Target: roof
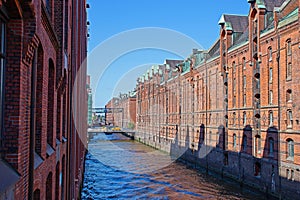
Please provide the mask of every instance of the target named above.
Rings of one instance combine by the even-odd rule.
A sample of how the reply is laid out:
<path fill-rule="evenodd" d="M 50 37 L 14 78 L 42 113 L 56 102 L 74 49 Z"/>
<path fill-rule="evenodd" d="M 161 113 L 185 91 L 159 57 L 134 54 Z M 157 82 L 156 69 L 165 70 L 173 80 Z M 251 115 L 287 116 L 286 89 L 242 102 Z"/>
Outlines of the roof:
<path fill-rule="evenodd" d="M 267 11 L 273 11 L 274 9 L 274 7 L 279 7 L 283 4 L 285 0 L 259 0 L 263 2 L 265 6 Z"/>
<path fill-rule="evenodd" d="M 234 32 L 244 32 L 245 30 L 248 26 L 248 16 L 237 15 L 223 14 L 220 19 L 219 22 L 219 24 L 225 24 L 226 28 L 226 30 L 232 30 Z"/>

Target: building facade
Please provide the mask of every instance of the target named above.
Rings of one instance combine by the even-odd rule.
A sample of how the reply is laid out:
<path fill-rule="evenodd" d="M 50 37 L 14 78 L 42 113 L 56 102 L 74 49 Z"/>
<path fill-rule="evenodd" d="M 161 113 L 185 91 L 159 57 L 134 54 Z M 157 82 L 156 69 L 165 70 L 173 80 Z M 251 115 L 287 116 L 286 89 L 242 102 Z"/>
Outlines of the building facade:
<path fill-rule="evenodd" d="M 86 102 L 87 98 L 86 87 L 86 67 L 84 63 L 87 50 L 86 29 L 86 0 L 73 1 L 43 0 L 36 1 L 0 0 L 1 60 L 1 91 L 0 168 L 0 199 L 78 199 L 82 176 L 86 141 L 87 115 L 82 113 L 87 113 Z M 78 115 L 73 114 L 74 110 L 82 114 Z"/>
<path fill-rule="evenodd" d="M 243 184 L 254 186 L 263 191 L 287 198 L 300 198 L 300 154 L 299 97 L 300 90 L 298 86 L 300 75 L 298 70 L 300 53 L 299 36 L 299 0 L 248 0 L 250 7 L 248 16 L 231 15 L 225 14 L 220 18 L 220 36 L 210 49 L 205 51 L 193 50 L 193 54 L 184 61 L 179 61 L 175 65 L 167 61 L 162 65 L 153 66 L 148 72 L 139 78 L 137 84 L 137 130 L 135 138 L 147 144 L 170 152 L 203 167 L 233 178 Z"/>
<path fill-rule="evenodd" d="M 105 107 L 109 109 L 111 109 L 106 115 L 106 121 L 114 125 L 115 126 L 121 127 L 127 129 L 135 129 L 136 121 L 136 93 L 134 92 L 130 92 L 127 94 L 122 94 L 121 93 L 119 97 L 116 97 L 109 101 Z"/>

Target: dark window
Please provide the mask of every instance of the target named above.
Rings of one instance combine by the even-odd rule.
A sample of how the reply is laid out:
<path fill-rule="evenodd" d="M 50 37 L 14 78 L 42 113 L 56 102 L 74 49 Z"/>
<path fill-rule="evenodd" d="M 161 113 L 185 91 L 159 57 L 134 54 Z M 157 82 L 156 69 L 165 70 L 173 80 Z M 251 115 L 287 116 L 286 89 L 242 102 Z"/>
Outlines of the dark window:
<path fill-rule="evenodd" d="M 287 102 L 293 101 L 292 100 L 292 91 L 293 90 L 289 89 L 288 88 L 286 96 Z"/>

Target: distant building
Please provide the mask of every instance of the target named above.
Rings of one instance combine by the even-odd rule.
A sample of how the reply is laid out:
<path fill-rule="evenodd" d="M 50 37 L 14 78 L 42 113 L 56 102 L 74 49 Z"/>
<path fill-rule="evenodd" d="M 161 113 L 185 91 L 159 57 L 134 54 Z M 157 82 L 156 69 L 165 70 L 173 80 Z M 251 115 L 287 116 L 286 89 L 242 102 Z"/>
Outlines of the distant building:
<path fill-rule="evenodd" d="M 90 76 L 87 76 L 87 102 L 88 110 L 87 108 L 88 112 L 87 114 L 88 120 L 87 118 L 88 124 L 90 127 L 93 123 L 93 114 L 92 109 L 93 105 L 92 94 L 92 90 L 90 84 Z"/>
<path fill-rule="evenodd" d="M 82 178 L 86 140 L 87 120 L 86 83 L 86 67 L 83 62 L 87 55 L 86 0 L 73 1 L 41 0 L 37 1 L 13 0 L 0 0 L 0 89 L 0 142 L 0 199 L 78 199 Z M 72 110 L 82 114 L 72 116 Z M 73 89 L 79 93 L 73 96 Z M 82 74 L 77 73 L 82 70 Z"/>
<path fill-rule="evenodd" d="M 106 106 L 106 108 L 112 108 L 112 112 L 106 114 L 107 123 L 108 122 L 113 124 L 113 125 L 125 128 L 131 129 L 135 129 L 136 119 L 136 92 L 130 92 L 127 94 L 120 94 L 120 96 L 119 97 L 115 97 L 111 100 L 110 100 Z"/>
<path fill-rule="evenodd" d="M 299 199 L 300 195 L 300 118 L 300 89 L 299 85 L 300 75 L 299 64 L 300 66 L 299 9 L 300 0 L 247 0 L 251 4 L 248 16 L 231 15 L 225 14 L 220 18 L 220 36 L 210 49 L 203 51 L 194 50 L 192 55 L 180 63 L 173 66 L 167 63 L 155 66 L 138 79 L 137 90 L 137 129 L 135 138 L 149 145 L 175 153 L 177 149 L 188 149 L 183 158 L 236 179 L 241 182 L 258 188 L 264 191 L 279 195 L 284 198 Z M 210 146 L 209 151 L 203 153 L 199 150 L 205 145 Z"/>

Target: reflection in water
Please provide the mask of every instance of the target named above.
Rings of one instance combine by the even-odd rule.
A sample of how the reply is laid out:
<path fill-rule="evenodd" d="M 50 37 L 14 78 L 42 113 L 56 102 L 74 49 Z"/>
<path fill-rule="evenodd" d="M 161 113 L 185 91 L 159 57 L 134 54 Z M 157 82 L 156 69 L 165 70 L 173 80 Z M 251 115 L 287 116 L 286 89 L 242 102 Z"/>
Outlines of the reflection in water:
<path fill-rule="evenodd" d="M 221 181 L 212 177 L 201 174 L 192 169 L 188 169 L 185 165 L 175 162 L 166 154 L 136 142 L 130 140 L 119 134 L 106 135 L 101 133 L 94 137 L 89 144 L 89 152 L 86 157 L 84 180 L 82 192 L 82 199 L 225 199 L 263 199 L 261 194 L 257 194 L 245 190 L 242 192 L 239 187 L 232 183 Z M 169 166 L 162 165 L 160 169 L 156 167 L 161 163 L 165 164 L 167 160 L 169 162 Z M 149 161 L 148 165 L 144 164 Z"/>

